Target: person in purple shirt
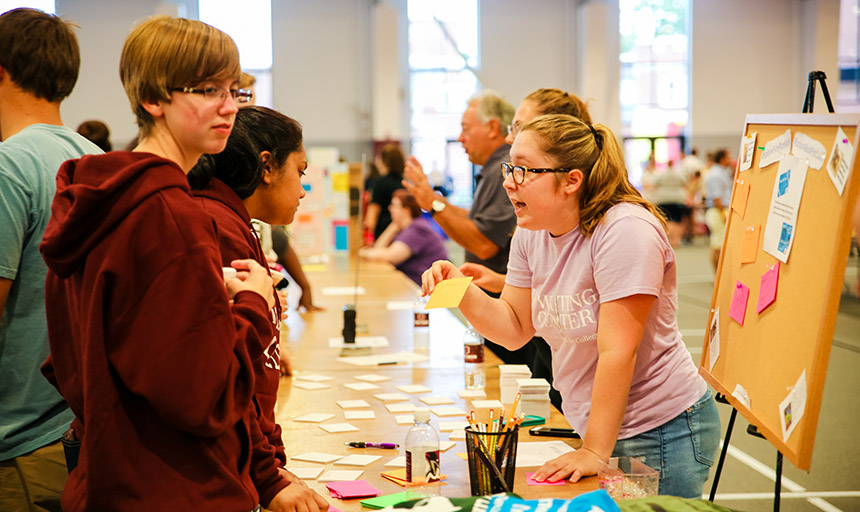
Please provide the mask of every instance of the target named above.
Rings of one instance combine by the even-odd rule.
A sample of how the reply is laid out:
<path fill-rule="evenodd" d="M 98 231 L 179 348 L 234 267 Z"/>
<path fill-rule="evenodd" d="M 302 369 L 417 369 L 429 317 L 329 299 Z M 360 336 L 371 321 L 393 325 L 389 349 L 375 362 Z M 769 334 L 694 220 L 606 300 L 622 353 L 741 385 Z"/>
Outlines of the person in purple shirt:
<path fill-rule="evenodd" d="M 392 221 L 371 247 L 364 247 L 359 250 L 359 255 L 363 258 L 386 261 L 392 264 L 420 286 L 422 273 L 431 266 L 434 261 L 448 259 L 447 252 L 442 239 L 422 216 L 422 211 L 414 197 L 404 189 L 394 191 L 389 208 Z"/>

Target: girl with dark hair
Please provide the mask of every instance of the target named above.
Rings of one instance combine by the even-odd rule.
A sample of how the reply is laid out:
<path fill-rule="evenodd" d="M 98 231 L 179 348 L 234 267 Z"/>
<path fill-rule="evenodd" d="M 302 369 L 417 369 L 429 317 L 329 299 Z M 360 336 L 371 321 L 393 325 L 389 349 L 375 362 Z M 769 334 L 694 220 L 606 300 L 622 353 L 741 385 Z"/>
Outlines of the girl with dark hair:
<path fill-rule="evenodd" d="M 659 493 L 687 497 L 700 497 L 719 444 L 719 417 L 711 394 L 687 351 L 677 325 L 677 286 L 675 257 L 665 231 L 665 218 L 629 183 L 622 150 L 613 133 L 603 125 L 591 125 L 569 115 L 541 115 L 523 126 L 513 145 L 510 163 L 503 163 L 504 185 L 517 217 L 505 285 L 499 299 L 491 298 L 470 283 L 459 309 L 480 333 L 511 350 L 521 347 L 537 332 L 552 346 L 554 385 L 562 394 L 565 419 L 582 435 L 583 447 L 545 463 L 535 474 L 536 481 L 576 480 L 597 473 L 600 461 L 622 456 L 638 457 L 660 473 Z M 444 261 L 435 263 L 423 276 L 423 292 L 430 293 L 438 282 L 463 275 L 452 263 Z"/>
<path fill-rule="evenodd" d="M 388 208 L 395 190 L 403 188 L 402 182 L 405 165 L 405 158 L 401 149 L 395 144 L 388 144 L 382 148 L 374 163 L 379 171 L 380 176 L 374 184 L 364 222 L 364 227 L 373 233 L 374 239 L 378 239 L 391 222 L 391 218 Z"/>

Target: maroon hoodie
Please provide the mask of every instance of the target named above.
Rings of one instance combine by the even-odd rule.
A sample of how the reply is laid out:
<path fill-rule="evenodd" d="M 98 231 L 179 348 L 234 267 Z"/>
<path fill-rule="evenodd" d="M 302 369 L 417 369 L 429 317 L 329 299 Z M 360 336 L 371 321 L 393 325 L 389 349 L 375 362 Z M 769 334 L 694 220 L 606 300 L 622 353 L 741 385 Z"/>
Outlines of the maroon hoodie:
<path fill-rule="evenodd" d="M 214 220 L 218 230 L 220 251 L 223 265 L 228 267 L 230 262 L 237 259 L 253 259 L 265 267 L 269 266 L 254 228 L 251 224 L 251 218 L 241 199 L 229 186 L 216 178 L 211 178 L 207 189 L 192 192 L 204 211 Z M 268 336 L 269 342 L 264 363 L 256 367 L 255 380 L 255 398 L 258 408 L 258 420 L 261 431 L 275 451 L 279 466 L 283 467 L 287 462 L 281 434 L 281 428 L 275 420 L 274 408 L 276 404 L 280 373 L 279 334 L 281 311 L 280 305 L 277 301 L 271 312 L 271 331 Z"/>
<path fill-rule="evenodd" d="M 264 299 L 254 292 L 238 292 L 231 307 L 222 279 L 216 227 L 190 195 L 186 176 L 173 162 L 145 153 L 114 152 L 66 162 L 59 171 L 51 218 L 40 248 L 49 269 L 46 285 L 47 318 L 51 355 L 42 370 L 75 412 L 78 437 L 83 441 L 78 466 L 69 476 L 61 503 L 65 511 L 252 510 L 259 501 L 265 505 L 286 484 L 272 463 L 253 466 L 251 453 L 261 441 L 253 412 L 254 368 L 262 363 L 270 329 L 269 309 Z M 259 496 L 250 477 L 255 471 Z"/>

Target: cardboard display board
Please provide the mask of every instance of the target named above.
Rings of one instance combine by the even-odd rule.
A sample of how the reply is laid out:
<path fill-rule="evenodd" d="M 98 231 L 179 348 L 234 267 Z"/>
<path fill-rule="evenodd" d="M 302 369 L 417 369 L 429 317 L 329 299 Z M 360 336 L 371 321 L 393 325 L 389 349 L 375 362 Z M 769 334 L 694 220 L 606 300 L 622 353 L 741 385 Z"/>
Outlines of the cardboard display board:
<path fill-rule="evenodd" d="M 856 154 L 860 135 L 860 115 L 851 114 L 748 115 L 738 158 L 738 169 L 749 168 L 736 173 L 724 244 L 717 273 L 700 373 L 719 392 L 786 457 L 800 469 L 809 469 L 850 240 L 850 219 L 860 191 Z"/>

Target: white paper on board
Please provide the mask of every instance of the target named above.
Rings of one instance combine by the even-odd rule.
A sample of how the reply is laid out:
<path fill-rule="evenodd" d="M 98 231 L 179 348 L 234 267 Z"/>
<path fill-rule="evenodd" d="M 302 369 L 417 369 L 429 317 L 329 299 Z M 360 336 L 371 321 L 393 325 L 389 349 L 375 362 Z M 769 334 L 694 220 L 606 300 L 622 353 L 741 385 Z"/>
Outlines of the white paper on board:
<path fill-rule="evenodd" d="M 807 396 L 807 389 L 805 369 L 804 369 L 794 386 L 791 389 L 786 397 L 779 405 L 779 413 L 783 437 L 786 442 L 804 415 Z"/>
<path fill-rule="evenodd" d="M 791 132 L 788 128 L 783 135 L 778 136 L 765 144 L 759 163 L 759 168 L 763 169 L 789 155 L 791 148 Z"/>
<path fill-rule="evenodd" d="M 763 240 L 763 249 L 784 263 L 787 262 L 796 233 L 796 222 L 808 168 L 806 161 L 794 156 L 789 156 L 781 159 L 774 184 Z"/>
<path fill-rule="evenodd" d="M 801 132 L 796 132 L 792 148 L 792 155 L 805 160 L 809 167 L 819 170 L 824 163 L 827 156 L 827 150 L 823 144 Z"/>
<path fill-rule="evenodd" d="M 713 372 L 714 365 L 719 356 L 720 352 L 719 320 L 719 307 L 714 312 L 709 330 L 709 371 Z"/>
<path fill-rule="evenodd" d="M 750 409 L 750 399 L 747 391 L 739 384 L 737 384 L 733 392 L 732 391 L 732 395 L 736 398 L 748 409 Z"/>
<path fill-rule="evenodd" d="M 837 132 L 830 158 L 827 164 L 827 172 L 841 197 L 851 172 L 851 165 L 853 158 L 853 147 L 840 127 Z"/>
<path fill-rule="evenodd" d="M 752 132 L 752 133 L 742 138 L 740 152 L 739 171 L 742 172 L 747 170 L 751 167 L 757 138 L 757 132 Z"/>

